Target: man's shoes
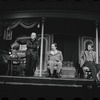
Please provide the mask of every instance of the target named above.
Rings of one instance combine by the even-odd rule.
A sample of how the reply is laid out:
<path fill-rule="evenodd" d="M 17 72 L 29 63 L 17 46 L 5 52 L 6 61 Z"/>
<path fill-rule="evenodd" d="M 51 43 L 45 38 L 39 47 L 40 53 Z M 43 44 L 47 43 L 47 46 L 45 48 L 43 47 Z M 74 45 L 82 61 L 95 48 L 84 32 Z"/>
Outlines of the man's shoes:
<path fill-rule="evenodd" d="M 55 75 L 51 74 L 51 78 L 54 78 L 54 76 Z"/>
<path fill-rule="evenodd" d="M 47 74 L 46 77 L 51 77 L 51 75 L 49 74 Z"/>
<path fill-rule="evenodd" d="M 61 78 L 61 75 L 59 73 L 57 74 L 58 78 Z"/>
<path fill-rule="evenodd" d="M 61 77 L 59 73 L 56 73 L 55 78 L 60 78 Z"/>

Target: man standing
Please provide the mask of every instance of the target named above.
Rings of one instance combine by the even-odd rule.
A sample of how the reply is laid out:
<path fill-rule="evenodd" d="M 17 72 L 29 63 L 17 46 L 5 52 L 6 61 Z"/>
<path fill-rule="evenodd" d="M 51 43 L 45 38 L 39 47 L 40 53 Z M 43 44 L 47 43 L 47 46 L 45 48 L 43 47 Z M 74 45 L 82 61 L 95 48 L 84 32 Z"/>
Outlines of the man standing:
<path fill-rule="evenodd" d="M 34 73 L 36 69 L 36 67 L 38 63 L 38 57 L 39 59 L 38 53 L 39 43 L 37 39 L 36 33 L 34 32 L 32 32 L 31 35 L 31 39 L 27 41 L 26 47 L 27 45 L 26 56 L 26 66 L 25 75 L 28 76 L 34 76 Z"/>

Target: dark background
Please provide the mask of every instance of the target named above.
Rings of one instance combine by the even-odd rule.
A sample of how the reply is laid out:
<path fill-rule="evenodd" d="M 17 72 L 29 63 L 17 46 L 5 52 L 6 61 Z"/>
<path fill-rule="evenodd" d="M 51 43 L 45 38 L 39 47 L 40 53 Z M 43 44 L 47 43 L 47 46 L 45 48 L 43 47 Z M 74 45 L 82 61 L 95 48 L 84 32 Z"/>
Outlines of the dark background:
<path fill-rule="evenodd" d="M 87 32 L 93 36 L 92 33 L 96 32 L 95 31 L 95 26 L 94 22 L 98 17 L 98 21 L 99 20 L 100 14 L 100 0 L 0 0 L 0 19 L 4 17 L 2 16 L 10 12 L 19 11 L 23 12 L 25 10 L 36 10 L 34 11 L 43 10 L 47 10 L 45 11 L 54 10 L 52 11 L 57 10 L 57 11 L 64 10 L 66 13 L 69 12 L 82 14 L 84 15 L 82 15 L 80 16 L 86 19 L 86 17 L 84 14 L 89 14 L 93 15 L 92 16 L 91 20 L 94 19 L 96 19 L 93 21 L 78 21 L 75 18 L 74 22 L 78 24 L 66 24 L 70 27 L 73 26 L 72 30 L 71 28 L 70 30 L 68 27 L 67 32 L 70 32 L 68 36 L 72 38 L 72 42 L 71 43 L 74 49 L 73 41 L 77 42 L 77 35 L 78 34 L 80 33 L 80 31 L 84 34 L 85 31 L 87 35 Z M 21 97 L 22 99 L 23 100 L 38 100 L 39 97 L 40 99 L 41 100 L 56 100 L 58 99 L 56 98 L 61 98 L 57 100 L 98 100 L 100 99 L 100 90 L 98 89 L 77 88 L 59 87 L 53 87 L 35 86 L 21 86 L 15 85 L 17 86 L 9 85 L 0 85 L 0 99 L 4 98 L 4 100 L 20 100 Z M 55 41 L 60 44 L 61 47 L 59 47 L 64 53 L 63 48 L 65 47 L 61 45 L 65 45 L 70 46 L 66 44 L 68 41 L 69 43 L 69 39 L 67 36 L 66 38 L 68 38 L 67 40 L 64 38 L 66 37 L 62 37 L 61 41 L 62 41 L 66 40 L 66 41 L 67 42 L 62 44 L 63 43 L 57 40 L 60 38 L 60 35 L 56 35 L 55 33 L 56 38 Z M 59 27 L 61 26 L 55 27 L 54 22 L 53 24 L 50 28 L 54 29 L 58 32 L 54 32 L 57 33 L 61 32 L 66 33 L 66 32 L 64 29 L 64 27 L 60 28 Z M 81 27 L 81 25 L 79 25 L 84 23 L 83 22 L 87 22 Z M 50 33 L 52 32 L 51 29 L 47 29 Z M 71 20 L 68 19 L 67 23 L 70 23 Z M 90 24 L 91 27 L 88 31 L 88 27 Z M 71 34 L 75 34 L 73 37 L 71 37 L 70 33 Z M 64 24 L 63 26 L 67 26 L 62 22 L 60 25 Z M 69 47 L 68 48 L 72 50 L 72 49 L 73 48 Z M 76 35 L 76 33 L 74 32 L 78 32 L 77 33 Z M 77 51 L 76 54 L 74 55 L 77 55 Z M 14 15 L 15 17 L 17 16 L 15 15 Z M 76 47 L 75 50 L 77 50 Z M 65 54 L 67 52 L 66 50 Z M 78 18 L 80 19 L 79 16 Z M 6 15 L 5 17 L 7 17 Z M 95 17 L 96 15 L 97 17 Z M 64 20 L 63 18 L 62 20 Z M 57 19 L 56 21 L 58 21 Z M 79 24 L 77 23 L 81 23 Z M 78 30 L 77 28 L 78 26 Z M 71 59 L 70 57 L 69 59 Z M 90 16 L 89 17 L 90 19 Z M 89 22 L 89 25 L 88 24 Z M 77 45 L 76 46 L 77 48 Z"/>

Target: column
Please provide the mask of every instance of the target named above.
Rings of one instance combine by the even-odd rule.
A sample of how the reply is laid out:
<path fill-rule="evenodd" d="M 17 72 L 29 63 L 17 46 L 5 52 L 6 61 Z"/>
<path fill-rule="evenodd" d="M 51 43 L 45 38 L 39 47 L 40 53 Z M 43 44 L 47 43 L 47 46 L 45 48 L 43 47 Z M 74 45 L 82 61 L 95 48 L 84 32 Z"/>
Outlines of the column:
<path fill-rule="evenodd" d="M 98 49 L 98 21 L 96 21 L 96 63 L 98 63 L 98 54 L 99 56 Z"/>
<path fill-rule="evenodd" d="M 41 78 L 42 74 L 42 70 L 43 60 L 43 43 L 44 31 L 44 18 L 42 18 L 42 22 L 41 35 L 41 43 L 40 56 L 40 71 L 39 75 Z"/>

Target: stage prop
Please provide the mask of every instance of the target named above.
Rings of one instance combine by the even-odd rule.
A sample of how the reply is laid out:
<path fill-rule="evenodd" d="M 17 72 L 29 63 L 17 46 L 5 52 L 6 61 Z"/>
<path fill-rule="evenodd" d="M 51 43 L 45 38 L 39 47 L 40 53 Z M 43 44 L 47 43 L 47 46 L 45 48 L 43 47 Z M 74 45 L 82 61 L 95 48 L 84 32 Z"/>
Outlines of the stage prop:
<path fill-rule="evenodd" d="M 61 73 L 61 77 L 64 78 L 75 78 L 76 74 L 76 70 L 74 66 L 73 62 L 69 61 L 65 61 L 64 60 L 62 69 Z"/>

